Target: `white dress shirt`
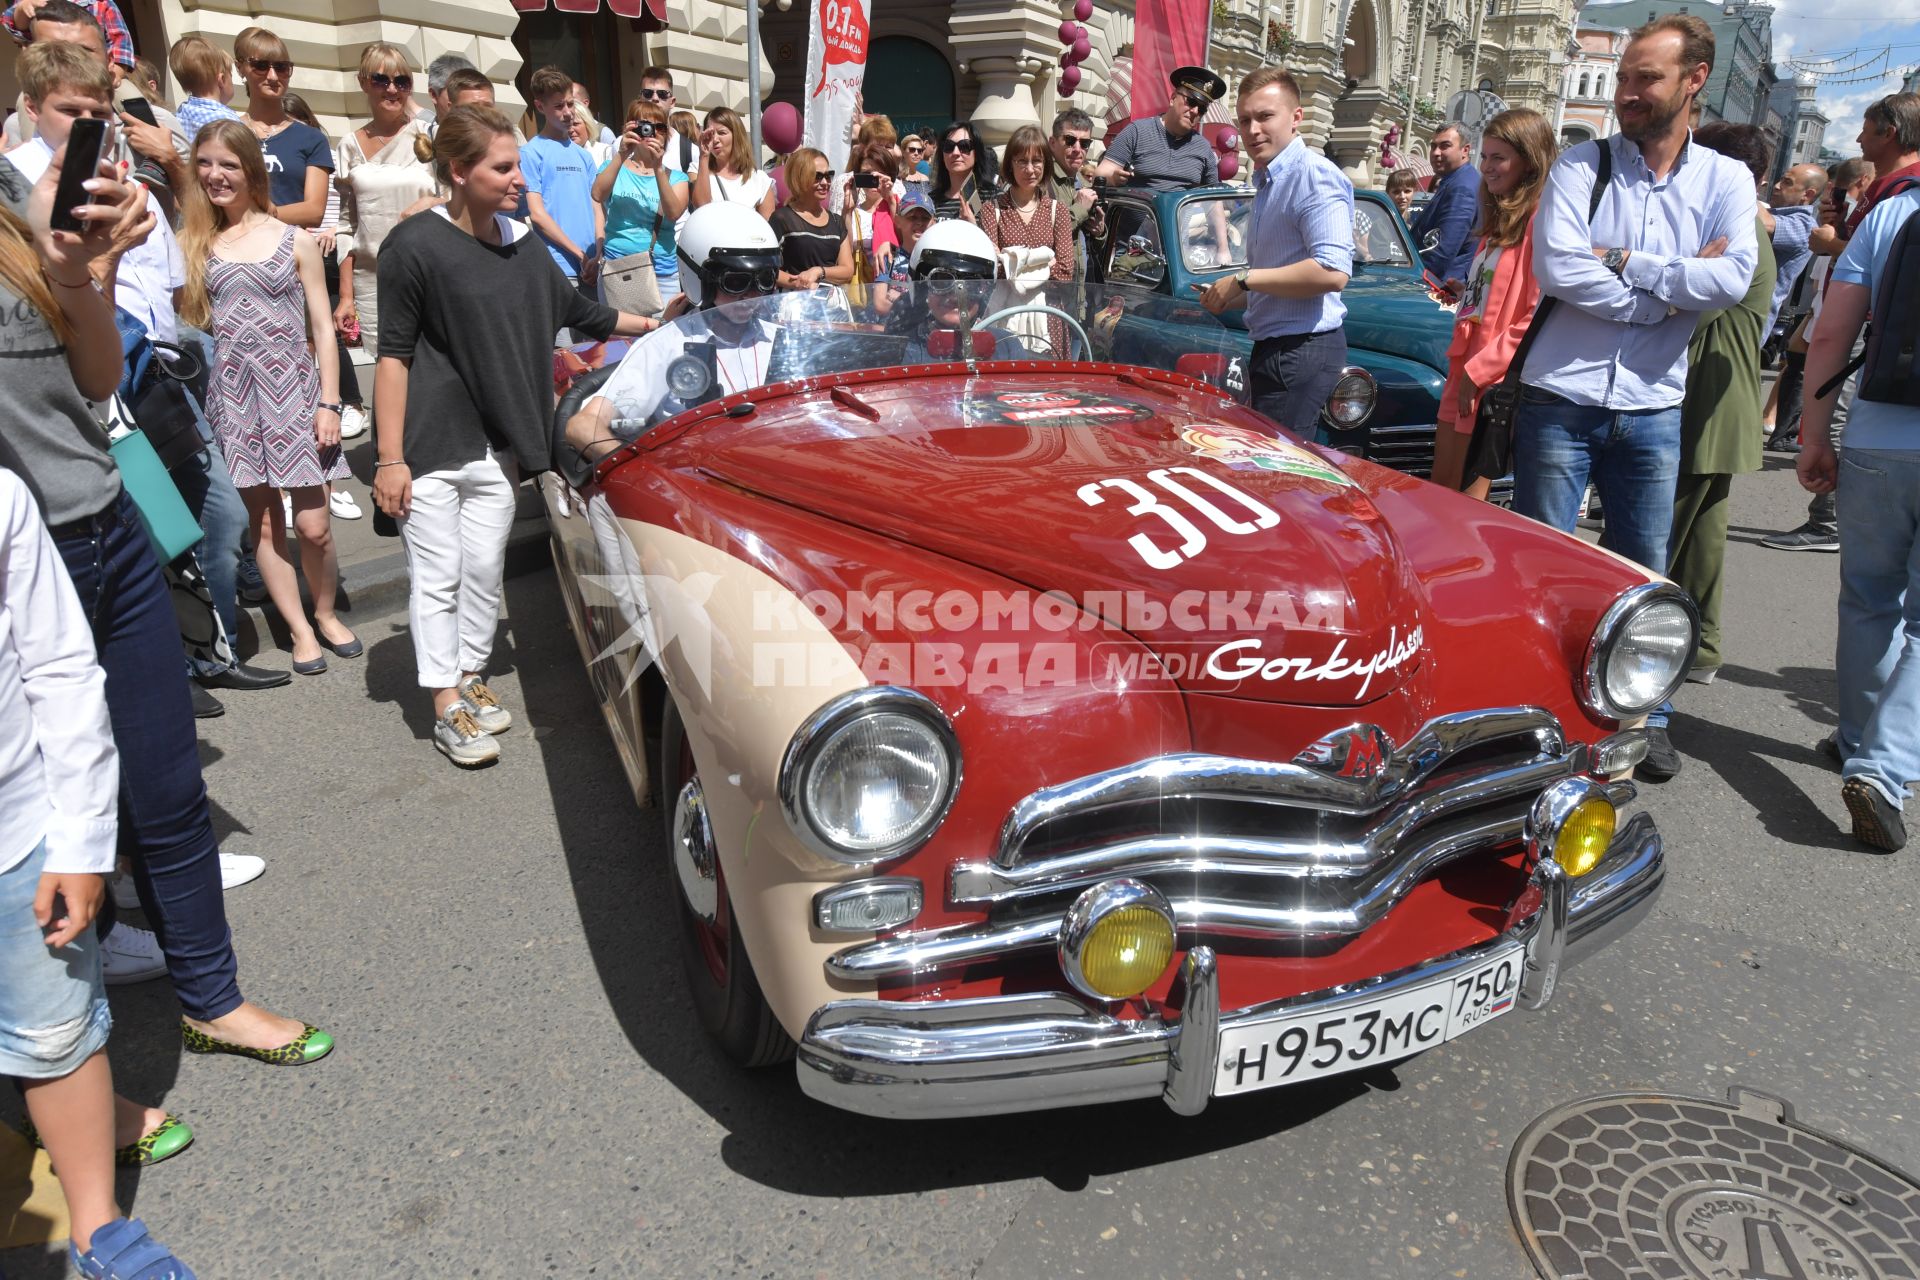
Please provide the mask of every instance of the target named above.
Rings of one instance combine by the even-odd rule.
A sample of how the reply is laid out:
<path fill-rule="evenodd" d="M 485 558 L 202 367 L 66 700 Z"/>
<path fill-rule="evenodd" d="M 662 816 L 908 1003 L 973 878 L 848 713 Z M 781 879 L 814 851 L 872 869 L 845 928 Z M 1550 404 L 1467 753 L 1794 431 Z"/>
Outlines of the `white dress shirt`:
<path fill-rule="evenodd" d="M 149 190 L 145 196 L 148 209 L 154 216 L 156 225 L 145 241 L 123 254 L 116 271 L 114 303 L 140 320 L 152 338 L 170 343 L 176 340 L 177 322 L 172 293 L 185 284 L 184 260 L 175 235 L 155 197 Z M 51 163 L 53 151 L 42 138 L 37 137 L 6 157 L 30 183 L 37 182 Z"/>
<path fill-rule="evenodd" d="M 0 470 L 0 872 L 16 866 L 45 839 L 48 847 L 44 873 L 110 873 L 115 865 L 119 769 L 105 698 L 105 676 L 96 659 L 91 628 L 39 510 L 23 481 L 10 471 Z"/>

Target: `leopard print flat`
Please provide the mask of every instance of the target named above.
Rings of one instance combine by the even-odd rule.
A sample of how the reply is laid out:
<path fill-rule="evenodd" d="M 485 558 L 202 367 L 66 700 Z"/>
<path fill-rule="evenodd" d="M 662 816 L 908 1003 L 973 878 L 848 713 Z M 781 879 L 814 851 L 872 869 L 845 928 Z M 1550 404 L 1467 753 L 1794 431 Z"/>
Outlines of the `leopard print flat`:
<path fill-rule="evenodd" d="M 188 1052 L 199 1054 L 227 1054 L 249 1058 L 270 1065 L 303 1065 L 323 1058 L 334 1049 L 334 1041 L 330 1034 L 308 1024 L 299 1036 L 288 1044 L 272 1049 L 257 1049 L 219 1040 L 199 1031 L 183 1020 L 182 1025 L 183 1045 Z"/>
<path fill-rule="evenodd" d="M 160 1163 L 184 1151 L 195 1140 L 192 1130 L 175 1115 L 168 1113 L 161 1124 L 132 1144 L 115 1148 L 115 1164 L 121 1167 L 145 1166 Z M 37 1149 L 45 1146 L 31 1120 L 23 1121 L 23 1134 Z"/>

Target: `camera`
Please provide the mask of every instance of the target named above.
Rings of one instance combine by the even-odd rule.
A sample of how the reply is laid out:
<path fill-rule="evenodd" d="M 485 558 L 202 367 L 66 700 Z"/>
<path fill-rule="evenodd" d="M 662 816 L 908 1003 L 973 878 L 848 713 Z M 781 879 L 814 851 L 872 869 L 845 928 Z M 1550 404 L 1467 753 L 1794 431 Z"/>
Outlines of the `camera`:
<path fill-rule="evenodd" d="M 870 172 L 859 172 L 852 176 L 852 184 L 855 188 L 868 189 L 877 189 L 880 184 L 880 175 Z"/>
<path fill-rule="evenodd" d="M 629 126 L 638 137 L 651 139 L 656 136 L 657 128 L 655 124 L 649 121 L 632 121 Z"/>

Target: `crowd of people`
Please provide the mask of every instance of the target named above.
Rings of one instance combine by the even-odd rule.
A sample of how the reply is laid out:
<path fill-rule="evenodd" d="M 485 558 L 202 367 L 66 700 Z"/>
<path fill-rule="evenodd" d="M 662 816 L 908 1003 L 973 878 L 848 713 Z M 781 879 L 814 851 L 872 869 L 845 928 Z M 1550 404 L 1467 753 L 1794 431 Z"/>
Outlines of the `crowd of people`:
<path fill-rule="evenodd" d="M 842 173 L 813 146 L 761 163 L 740 114 L 678 108 L 671 71 L 649 66 L 615 126 L 597 120 L 585 86 L 557 66 L 532 71 L 527 116 L 509 121 L 483 73 L 453 54 L 416 73 L 405 48 L 376 41 L 359 58 L 365 121 L 331 141 L 291 88 L 297 64 L 279 36 L 251 26 L 227 49 L 194 34 L 166 51 L 181 97 L 169 105 L 111 0 L 28 0 L 9 11 L 22 91 L 0 158 L 0 341 L 10 366 L 0 405 L 0 709 L 0 1070 L 20 1080 L 35 1135 L 50 1150 L 71 1207 L 73 1262 L 88 1277 L 191 1272 L 113 1204 L 113 1165 L 167 1159 L 193 1136 L 180 1119 L 112 1093 L 105 985 L 169 976 L 187 1049 L 295 1066 L 327 1055 L 328 1033 L 243 997 L 221 894 L 261 874 L 262 860 L 217 847 L 192 722 L 221 711 L 213 691 L 273 689 L 365 652 L 334 606 L 339 570 L 330 521 L 363 515 L 345 486 L 347 442 L 373 431 L 373 499 L 405 546 L 416 676 L 434 710 L 432 745 L 463 767 L 492 763 L 515 717 L 486 683 L 519 482 L 553 467 L 551 358 L 557 343 L 646 335 L 666 320 L 787 289 L 868 297 L 884 316 L 890 287 L 930 281 L 1071 282 L 1086 279 L 1109 184 L 1172 191 L 1219 182 L 1219 159 L 1199 124 L 1229 86 L 1203 66 L 1175 70 L 1166 109 L 1119 130 L 1096 161 L 1094 121 L 1072 108 L 991 148 L 970 121 L 902 138 L 884 115 L 858 115 Z M 1903 846 L 1906 781 L 1920 773 L 1920 634 L 1908 593 L 1920 539 L 1920 402 L 1911 368 L 1913 295 L 1887 285 L 1920 274 L 1920 96 L 1896 93 L 1867 109 L 1859 160 L 1792 167 L 1779 182 L 1761 130 L 1694 119 L 1715 52 L 1704 22 L 1678 15 L 1636 30 L 1619 63 L 1617 136 L 1561 150 L 1547 119 L 1521 108 L 1433 134 L 1431 188 L 1396 169 L 1384 184 L 1456 318 L 1437 430 L 1433 481 L 1480 498 L 1510 473 L 1517 512 L 1570 532 L 1597 491 L 1609 548 L 1688 589 L 1702 616 L 1691 679 L 1710 682 L 1723 662 L 1720 621 L 1731 477 L 1759 468 L 1764 446 L 1797 450 L 1809 521 L 1768 546 L 1840 552 L 1839 726 L 1826 741 L 1858 839 L 1881 851 Z M 1344 290 L 1356 267 L 1354 193 L 1347 175 L 1302 137 L 1302 90 L 1287 70 L 1266 66 L 1241 79 L 1233 103 L 1254 176 L 1244 267 L 1218 276 L 1198 299 L 1209 311 L 1245 310 L 1253 408 L 1309 439 L 1346 359 Z M 639 359 L 573 415 L 565 440 L 588 459 L 620 446 L 617 399 L 671 407 L 659 368 Z M 100 120 L 112 140 L 71 223 L 53 204 L 70 137 Z M 288 629 L 290 671 L 239 659 L 239 603 L 266 600 Z M 1664 708 L 1651 718 L 1643 777 L 1662 781 L 1680 770 Z M 135 438 L 171 451 L 159 484 L 123 450 Z M 1783 342 L 1786 372 L 1763 398 L 1762 352 Z M 764 371 L 766 336 L 751 326 L 728 335 Z M 359 394 L 353 348 L 373 362 L 371 409 Z M 169 499 L 185 509 L 185 537 L 162 533 Z M 183 622 L 182 599 L 204 605 L 204 628 Z M 150 931 L 114 919 L 137 906 Z"/>

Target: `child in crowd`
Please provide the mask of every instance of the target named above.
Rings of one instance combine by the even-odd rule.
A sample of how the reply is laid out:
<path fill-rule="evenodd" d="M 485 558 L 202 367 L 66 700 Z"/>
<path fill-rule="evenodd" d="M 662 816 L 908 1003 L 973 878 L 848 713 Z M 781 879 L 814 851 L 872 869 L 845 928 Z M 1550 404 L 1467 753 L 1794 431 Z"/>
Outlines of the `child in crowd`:
<path fill-rule="evenodd" d="M 598 273 L 601 212 L 590 194 L 597 171 L 592 155 L 570 138 L 575 112 L 572 77 L 557 68 L 548 65 L 534 72 L 530 84 L 533 105 L 542 118 L 542 131 L 521 149 L 521 166 L 526 185 L 527 221 L 546 243 L 553 258 L 572 282 L 593 297 Z"/>
<path fill-rule="evenodd" d="M 216 120 L 240 120 L 240 116 L 227 105 L 234 95 L 232 58 L 201 35 L 187 35 L 174 42 L 169 53 L 169 66 L 189 96 L 179 104 L 176 114 L 190 145 L 204 126 Z"/>
<path fill-rule="evenodd" d="M 1412 219 L 1412 205 L 1417 189 L 1417 181 L 1414 174 L 1409 170 L 1403 168 L 1391 171 L 1388 175 L 1385 186 L 1386 192 L 1403 219 L 1410 224 Z"/>

